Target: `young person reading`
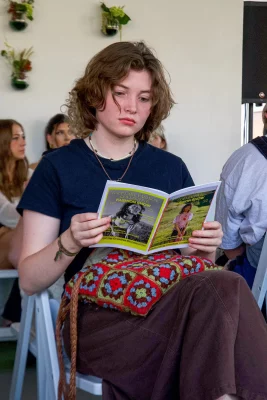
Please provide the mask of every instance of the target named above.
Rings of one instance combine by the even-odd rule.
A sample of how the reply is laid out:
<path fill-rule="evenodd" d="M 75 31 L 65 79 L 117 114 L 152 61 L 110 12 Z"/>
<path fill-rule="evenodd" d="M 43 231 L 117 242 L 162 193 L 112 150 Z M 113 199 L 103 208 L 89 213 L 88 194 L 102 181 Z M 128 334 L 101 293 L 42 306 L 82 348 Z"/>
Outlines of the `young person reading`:
<path fill-rule="evenodd" d="M 30 295 L 47 288 L 64 273 L 67 282 L 80 269 L 92 250 L 87 247 L 100 241 L 111 222 L 111 217 L 98 218 L 97 211 L 107 179 L 152 187 L 169 193 L 194 184 L 185 163 L 178 157 L 149 145 L 149 132 L 153 132 L 168 115 L 174 102 L 160 62 L 143 43 L 120 42 L 110 45 L 92 58 L 85 71 L 71 92 L 68 104 L 71 128 L 85 139 L 73 140 L 69 145 L 43 157 L 32 178 L 19 205 L 24 221 L 23 247 L 19 267 L 20 282 L 24 291 Z M 216 399 L 228 394 L 247 400 L 267 398 L 267 336 L 266 325 L 243 278 L 227 271 L 207 271 L 186 278 L 161 298 L 152 311 L 145 318 L 92 305 L 79 303 L 77 370 L 85 374 L 92 374 L 103 378 L 103 400 L 163 400 Z M 183 253 L 207 257 L 214 260 L 216 247 L 221 244 L 222 232 L 219 222 L 206 222 L 203 230 L 193 232 L 188 249 L 182 249 Z M 66 352 L 70 354 L 69 317 L 64 326 L 63 335 Z"/>

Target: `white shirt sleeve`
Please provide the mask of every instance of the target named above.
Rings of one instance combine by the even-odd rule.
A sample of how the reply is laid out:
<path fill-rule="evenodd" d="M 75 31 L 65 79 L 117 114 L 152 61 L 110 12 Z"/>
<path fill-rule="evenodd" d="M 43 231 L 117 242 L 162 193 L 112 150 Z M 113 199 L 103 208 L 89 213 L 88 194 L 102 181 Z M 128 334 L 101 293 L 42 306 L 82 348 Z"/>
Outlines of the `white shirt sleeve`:
<path fill-rule="evenodd" d="M 267 229 L 267 163 L 265 158 L 260 155 L 259 159 L 253 161 L 247 158 L 240 168 L 231 175 L 225 175 L 225 180 L 222 173 L 222 183 L 217 197 L 216 218 L 222 225 L 224 235 L 221 248 L 226 249 L 233 249 L 244 243 L 250 245 L 256 244 L 263 236 Z"/>
<path fill-rule="evenodd" d="M 34 172 L 34 170 L 30 168 L 28 170 L 28 177 L 27 175 L 28 181 L 30 179 Z"/>
<path fill-rule="evenodd" d="M 217 199 L 215 219 L 216 220 L 221 223 L 224 236 L 223 237 L 221 246 L 224 250 L 238 248 L 243 242 L 239 232 L 240 228 L 243 218 L 243 216 L 230 210 L 234 195 L 234 191 L 223 181 L 222 181 L 218 192 Z"/>
<path fill-rule="evenodd" d="M 20 216 L 16 209 L 17 206 L 19 201 L 19 198 L 15 198 L 12 203 L 9 201 L 5 195 L 1 192 L 0 193 L 0 223 L 5 226 L 11 228 L 15 228 L 19 220 Z"/>

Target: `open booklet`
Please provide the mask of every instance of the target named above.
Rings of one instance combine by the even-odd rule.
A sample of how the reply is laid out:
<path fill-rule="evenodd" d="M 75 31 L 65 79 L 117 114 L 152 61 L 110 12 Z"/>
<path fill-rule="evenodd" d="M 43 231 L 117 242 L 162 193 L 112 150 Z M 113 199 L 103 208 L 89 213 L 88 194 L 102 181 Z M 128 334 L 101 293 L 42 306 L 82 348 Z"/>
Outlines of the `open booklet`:
<path fill-rule="evenodd" d="M 168 249 L 187 247 L 189 238 L 193 230 L 201 230 L 206 219 L 209 219 L 209 212 L 211 204 L 219 187 L 220 182 L 215 182 L 203 185 L 195 186 L 183 189 L 170 194 L 150 188 L 111 181 L 107 181 L 98 210 L 99 218 L 111 216 L 111 227 L 105 232 L 103 237 L 99 243 L 89 247 L 113 247 L 126 249 L 143 254 L 148 254 Z"/>

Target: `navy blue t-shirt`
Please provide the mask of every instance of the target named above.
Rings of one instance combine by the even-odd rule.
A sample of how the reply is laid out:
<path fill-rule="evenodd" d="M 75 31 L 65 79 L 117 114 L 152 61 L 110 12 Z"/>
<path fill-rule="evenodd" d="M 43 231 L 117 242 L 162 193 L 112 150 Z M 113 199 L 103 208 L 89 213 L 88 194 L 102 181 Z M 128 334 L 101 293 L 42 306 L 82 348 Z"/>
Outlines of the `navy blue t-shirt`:
<path fill-rule="evenodd" d="M 105 185 L 108 179 L 95 155 L 83 140 L 77 139 L 72 141 L 69 145 L 47 154 L 42 159 L 29 182 L 18 206 L 18 211 L 22 214 L 23 209 L 34 211 L 60 219 L 60 234 L 70 226 L 71 218 L 78 213 L 97 212 Z M 144 142 L 140 142 L 131 164 L 122 182 L 132 184 L 149 187 L 171 193 L 177 190 L 195 185 L 184 162 L 177 156 L 154 147 Z M 100 158 L 107 172 L 112 180 L 116 180 L 122 176 L 129 162 L 129 158 L 115 162 L 106 159 Z M 75 258 L 67 269 L 65 276 L 66 282 L 79 270 L 92 250 L 84 247 Z"/>

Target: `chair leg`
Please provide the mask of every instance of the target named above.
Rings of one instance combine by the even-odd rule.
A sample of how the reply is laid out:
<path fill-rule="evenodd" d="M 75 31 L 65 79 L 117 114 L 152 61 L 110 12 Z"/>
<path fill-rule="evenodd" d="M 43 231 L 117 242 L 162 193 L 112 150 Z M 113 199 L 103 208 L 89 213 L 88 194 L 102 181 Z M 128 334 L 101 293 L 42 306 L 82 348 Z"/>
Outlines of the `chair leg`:
<path fill-rule="evenodd" d="M 37 300 L 36 302 L 36 330 L 37 352 L 37 380 L 38 396 L 38 400 L 46 400 L 47 388 L 47 381 L 45 364 L 45 360 L 47 356 L 45 352 L 47 351 L 44 343 L 43 342 L 44 338 L 43 337 L 43 324 L 41 311 L 39 307 Z"/>
<path fill-rule="evenodd" d="M 22 306 L 22 313 L 20 325 L 20 329 L 16 352 L 15 361 L 13 369 L 11 387 L 10 391 L 9 400 L 21 400 L 22 396 L 22 392 L 25 373 L 27 357 L 29 348 L 30 336 L 34 306 L 35 296 L 29 296 L 31 297 L 25 295 L 23 299 Z"/>
<path fill-rule="evenodd" d="M 37 341 L 38 350 L 40 346 L 41 356 L 41 361 L 37 356 L 39 364 L 38 378 L 40 388 L 39 392 L 40 396 L 43 396 L 42 391 L 43 390 L 42 383 L 45 381 L 46 396 L 50 396 L 46 400 L 57 400 L 57 389 L 59 376 L 59 372 L 57 362 L 57 357 L 54 333 L 48 294 L 46 291 L 36 297 L 36 326 L 37 336 L 39 343 Z M 39 397 L 39 399 L 43 399 L 43 397 Z"/>

